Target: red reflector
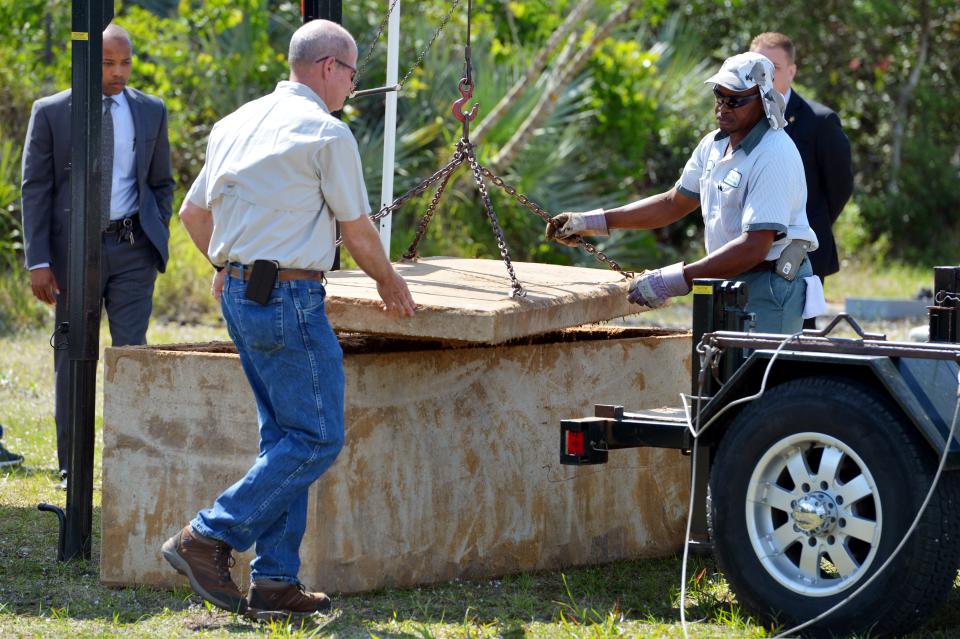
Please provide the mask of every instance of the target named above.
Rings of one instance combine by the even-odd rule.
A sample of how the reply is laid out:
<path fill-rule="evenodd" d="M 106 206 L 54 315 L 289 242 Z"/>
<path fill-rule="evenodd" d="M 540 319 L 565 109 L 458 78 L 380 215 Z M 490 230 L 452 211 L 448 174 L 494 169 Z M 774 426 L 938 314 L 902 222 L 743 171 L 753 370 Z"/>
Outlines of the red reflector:
<path fill-rule="evenodd" d="M 585 456 L 586 452 L 585 439 L 585 434 L 582 432 L 567 431 L 567 453 L 570 455 Z"/>

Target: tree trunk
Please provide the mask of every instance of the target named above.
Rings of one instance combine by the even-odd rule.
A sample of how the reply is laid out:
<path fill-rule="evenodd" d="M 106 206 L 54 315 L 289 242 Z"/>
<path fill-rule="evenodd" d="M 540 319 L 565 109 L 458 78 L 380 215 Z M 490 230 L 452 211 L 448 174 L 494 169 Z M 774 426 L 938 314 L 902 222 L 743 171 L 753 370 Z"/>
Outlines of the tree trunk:
<path fill-rule="evenodd" d="M 927 0 L 922 0 L 920 7 L 920 32 L 918 40 L 916 58 L 912 69 L 907 81 L 898 94 L 894 112 L 894 125 L 891 138 L 891 162 L 890 173 L 887 190 L 888 194 L 893 195 L 899 192 L 899 174 L 902 163 L 902 147 L 908 119 L 909 104 L 917 87 L 927 57 L 931 24 L 931 17 Z"/>
<path fill-rule="evenodd" d="M 551 37 L 541 50 L 537 58 L 529 68 L 522 78 L 518 80 L 483 119 L 472 132 L 471 136 L 475 141 L 480 140 L 484 133 L 495 125 L 519 96 L 535 83 L 536 78 L 540 75 L 551 57 L 571 32 L 579 23 L 582 17 L 593 3 L 592 0 L 581 0 Z"/>
<path fill-rule="evenodd" d="M 511 138 L 488 164 L 488 168 L 495 173 L 510 165 L 536 130 L 554 112 L 558 100 L 564 89 L 575 76 L 582 70 L 597 47 L 615 28 L 626 19 L 636 2 L 631 0 L 623 8 L 608 19 L 596 33 L 588 45 L 583 48 L 566 64 L 557 64 L 547 84 L 547 89 L 538 101 L 531 112 Z"/>

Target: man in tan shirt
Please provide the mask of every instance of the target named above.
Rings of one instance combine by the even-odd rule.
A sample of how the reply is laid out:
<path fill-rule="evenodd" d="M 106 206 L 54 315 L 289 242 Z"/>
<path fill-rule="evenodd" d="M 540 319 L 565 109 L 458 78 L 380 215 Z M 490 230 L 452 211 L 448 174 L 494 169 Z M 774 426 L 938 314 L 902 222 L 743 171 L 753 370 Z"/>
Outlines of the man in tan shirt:
<path fill-rule="evenodd" d="M 347 126 L 329 114 L 340 109 L 353 88 L 358 48 L 348 32 L 335 23 L 318 19 L 301 27 L 292 37 L 289 54 L 290 80 L 279 83 L 273 93 L 245 105 L 216 124 L 210 134 L 205 164 L 184 202 L 179 215 L 194 242 L 218 269 L 213 286 L 257 403 L 260 431 L 260 453 L 248 473 L 162 546 L 163 557 L 188 578 L 193 589 L 211 604 L 261 620 L 308 615 L 331 608 L 327 595 L 307 591 L 298 580 L 300 544 L 306 527 L 307 490 L 330 466 L 344 444 L 344 380 L 342 352 L 324 312 L 324 272 L 333 266 L 336 222 L 340 222 L 344 243 L 360 267 L 375 280 L 386 311 L 398 317 L 413 315 L 416 306 L 405 283 L 389 262 L 372 222 L 356 142 Z M 243 551 L 256 544 L 256 556 L 251 565 L 251 587 L 245 600 L 229 574 L 232 549 Z"/>

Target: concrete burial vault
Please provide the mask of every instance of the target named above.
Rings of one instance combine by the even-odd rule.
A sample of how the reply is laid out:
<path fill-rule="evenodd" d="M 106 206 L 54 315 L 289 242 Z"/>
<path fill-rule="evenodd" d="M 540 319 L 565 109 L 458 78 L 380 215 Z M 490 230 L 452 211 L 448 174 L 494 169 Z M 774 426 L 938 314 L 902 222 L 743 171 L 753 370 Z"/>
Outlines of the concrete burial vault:
<path fill-rule="evenodd" d="M 530 292 L 527 300 L 511 300 L 503 263 L 477 260 L 432 259 L 401 267 L 422 310 L 411 320 L 389 320 L 375 307 L 373 285 L 357 273 L 343 272 L 330 277 L 328 309 L 343 345 L 346 376 L 346 446 L 334 465 L 311 490 L 301 576 L 307 585 L 341 593 L 469 578 L 673 553 L 680 548 L 689 487 L 687 458 L 672 450 L 636 449 L 613 452 L 607 465 L 578 468 L 559 465 L 559 420 L 591 414 L 593 403 L 623 404 L 633 409 L 672 405 L 689 383 L 690 333 L 594 325 L 566 327 L 630 312 L 622 300 L 626 284 L 615 272 L 517 263 L 517 276 Z M 159 556 L 160 544 L 242 475 L 257 455 L 258 436 L 255 404 L 231 343 L 107 348 L 105 380 L 101 579 L 108 584 L 171 585 L 185 583 Z M 249 551 L 239 557 L 234 575 L 247 580 Z"/>

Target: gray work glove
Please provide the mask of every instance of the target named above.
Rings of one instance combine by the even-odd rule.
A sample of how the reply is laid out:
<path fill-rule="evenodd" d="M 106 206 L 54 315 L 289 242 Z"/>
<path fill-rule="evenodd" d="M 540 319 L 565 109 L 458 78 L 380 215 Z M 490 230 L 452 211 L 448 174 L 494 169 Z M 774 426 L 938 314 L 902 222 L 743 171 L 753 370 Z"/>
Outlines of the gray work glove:
<path fill-rule="evenodd" d="M 685 295 L 690 292 L 691 287 L 686 281 L 683 274 L 684 263 L 680 262 L 669 266 L 645 272 L 635 278 L 628 289 L 628 301 L 652 309 L 658 308 L 666 304 L 671 297 Z"/>
<path fill-rule="evenodd" d="M 607 236 L 608 231 L 603 208 L 582 213 L 570 212 L 563 212 L 553 217 L 547 225 L 546 230 L 546 240 L 553 241 L 569 246 L 577 246 L 578 236 Z"/>

